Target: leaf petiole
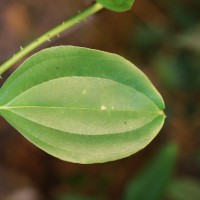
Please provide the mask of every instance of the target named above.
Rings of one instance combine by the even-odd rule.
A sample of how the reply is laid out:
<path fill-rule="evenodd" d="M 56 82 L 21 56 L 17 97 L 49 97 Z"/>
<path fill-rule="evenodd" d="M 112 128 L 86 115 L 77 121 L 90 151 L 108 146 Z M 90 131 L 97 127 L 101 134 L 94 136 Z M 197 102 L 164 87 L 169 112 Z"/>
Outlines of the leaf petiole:
<path fill-rule="evenodd" d="M 102 9 L 103 7 L 101 4 L 97 3 L 96 3 L 84 11 L 75 16 L 59 25 L 55 27 L 38 38 L 23 48 L 21 46 L 19 51 L 12 57 L 5 62 L 0 66 L 0 76 L 11 67 L 21 59 L 33 50 L 35 49 L 44 43 L 48 41 L 52 38 L 59 35 L 59 34 L 68 29 L 74 25 L 82 21 L 88 17 L 92 15 Z"/>

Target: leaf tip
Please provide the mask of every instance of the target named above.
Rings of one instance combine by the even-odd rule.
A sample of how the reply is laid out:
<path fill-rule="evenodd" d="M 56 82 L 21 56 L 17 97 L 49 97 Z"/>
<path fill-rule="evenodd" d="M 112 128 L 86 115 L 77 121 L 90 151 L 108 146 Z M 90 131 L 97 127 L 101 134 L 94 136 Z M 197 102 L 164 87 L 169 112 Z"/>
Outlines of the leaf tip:
<path fill-rule="evenodd" d="M 159 113 L 161 116 L 162 114 L 165 119 L 167 117 L 164 111 L 162 110 L 160 110 Z"/>

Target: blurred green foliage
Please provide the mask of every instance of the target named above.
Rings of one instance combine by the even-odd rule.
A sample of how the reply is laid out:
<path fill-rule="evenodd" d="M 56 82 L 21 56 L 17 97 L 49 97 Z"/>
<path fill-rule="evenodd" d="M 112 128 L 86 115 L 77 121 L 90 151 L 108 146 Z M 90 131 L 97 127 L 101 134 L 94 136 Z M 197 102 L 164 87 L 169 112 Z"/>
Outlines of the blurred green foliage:
<path fill-rule="evenodd" d="M 140 200 L 158 200 L 162 199 L 162 198 L 170 180 L 173 171 L 177 160 L 177 152 L 178 148 L 176 144 L 172 143 L 174 144 L 169 144 L 161 149 L 159 151 L 155 157 L 154 158 L 139 175 L 132 180 L 130 182 L 125 190 L 123 200 L 131 200 L 135 199 Z"/>
<path fill-rule="evenodd" d="M 198 55 L 192 54 L 190 51 L 186 50 L 179 50 L 175 56 L 173 55 L 158 54 L 154 59 L 153 64 L 158 76 L 159 76 L 162 81 L 164 86 L 168 89 L 173 91 L 180 90 L 187 92 L 198 92 L 200 87 L 200 69 L 199 65 L 200 61 L 200 56 Z"/>
<path fill-rule="evenodd" d="M 65 195 L 61 195 L 58 199 L 59 200 L 99 200 L 96 198 L 88 197 L 83 195 L 77 194 L 63 194 Z"/>
<path fill-rule="evenodd" d="M 170 199 L 175 200 L 199 200 L 200 198 L 200 182 L 196 180 L 191 178 L 181 177 L 181 178 L 173 180 L 171 184 L 170 185 L 169 189 L 167 193 L 167 197 Z"/>
<path fill-rule="evenodd" d="M 166 89 L 173 91 L 181 90 L 184 92 L 198 92 L 200 88 L 200 14 L 199 10 L 200 0 L 194 0 L 191 5 L 187 0 L 181 1 L 180 0 L 174 1 L 173 0 L 163 1 L 155 0 L 154 2 L 159 9 L 163 9 L 163 12 L 169 23 L 164 23 L 161 25 L 156 25 L 150 22 L 146 23 L 138 23 L 134 30 L 134 35 L 131 44 L 132 48 L 136 48 L 139 56 L 143 63 L 150 64 L 154 69 L 160 81 Z"/>

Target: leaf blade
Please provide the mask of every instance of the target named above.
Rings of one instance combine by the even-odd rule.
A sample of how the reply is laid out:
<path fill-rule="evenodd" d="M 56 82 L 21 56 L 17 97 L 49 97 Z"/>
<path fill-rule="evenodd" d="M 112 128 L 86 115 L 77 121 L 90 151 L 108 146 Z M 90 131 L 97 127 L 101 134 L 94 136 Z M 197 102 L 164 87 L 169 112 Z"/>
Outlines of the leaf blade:
<path fill-rule="evenodd" d="M 5 119 L 34 144 L 45 151 L 61 159 L 73 162 L 86 163 L 106 162 L 126 157 L 138 151 L 146 146 L 157 134 L 163 125 L 165 116 L 162 111 L 164 107 L 164 103 L 160 95 L 145 75 L 133 65 L 122 57 L 109 53 L 83 48 L 67 46 L 67 47 L 62 46 L 44 50 L 36 54 L 22 64 L 5 83 L 0 91 L 0 113 Z M 80 154 L 76 151 L 77 148 L 81 150 Z"/>
<path fill-rule="evenodd" d="M 97 2 L 101 3 L 105 8 L 115 11 L 120 12 L 126 11 L 130 9 L 133 4 L 135 0 L 97 0 Z"/>

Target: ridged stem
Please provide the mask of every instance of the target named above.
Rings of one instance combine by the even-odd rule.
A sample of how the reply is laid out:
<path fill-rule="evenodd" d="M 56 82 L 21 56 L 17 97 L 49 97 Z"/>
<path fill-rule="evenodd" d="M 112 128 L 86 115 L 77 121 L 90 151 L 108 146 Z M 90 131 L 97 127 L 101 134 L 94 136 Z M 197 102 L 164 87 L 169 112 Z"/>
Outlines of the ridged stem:
<path fill-rule="evenodd" d="M 9 59 L 0 66 L 0 76 L 11 67 L 21 59 L 29 53 L 44 43 L 48 41 L 52 38 L 59 35 L 59 34 L 85 19 L 90 16 L 102 9 L 103 7 L 101 4 L 97 3 L 75 16 L 59 25 L 55 27 L 38 38 L 23 48 L 21 47 L 20 51 L 15 54 Z"/>

